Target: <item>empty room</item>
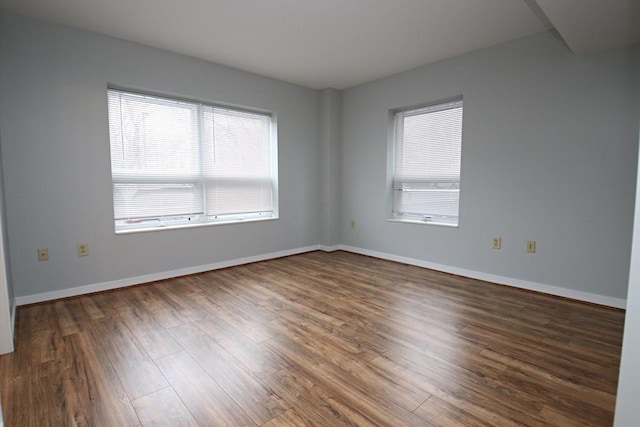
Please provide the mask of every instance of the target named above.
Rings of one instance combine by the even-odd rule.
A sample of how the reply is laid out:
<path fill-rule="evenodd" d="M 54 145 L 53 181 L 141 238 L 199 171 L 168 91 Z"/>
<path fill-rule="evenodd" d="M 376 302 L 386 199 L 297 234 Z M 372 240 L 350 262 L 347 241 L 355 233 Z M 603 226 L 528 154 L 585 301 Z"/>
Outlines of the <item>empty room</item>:
<path fill-rule="evenodd" d="M 638 162 L 640 135 L 640 2 L 625 0 L 0 0 L 0 426 L 590 426 L 640 426 L 640 211 Z"/>

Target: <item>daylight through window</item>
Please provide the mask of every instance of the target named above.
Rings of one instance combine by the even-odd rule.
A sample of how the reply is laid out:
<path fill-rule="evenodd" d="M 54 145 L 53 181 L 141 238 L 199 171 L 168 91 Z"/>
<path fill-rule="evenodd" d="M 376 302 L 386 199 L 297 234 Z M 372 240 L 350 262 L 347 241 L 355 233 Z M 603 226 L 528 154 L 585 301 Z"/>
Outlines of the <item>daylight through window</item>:
<path fill-rule="evenodd" d="M 115 229 L 117 233 L 133 230 L 272 218 L 277 217 L 277 160 L 274 119 L 269 115 L 111 89 L 108 93 L 109 122 Z"/>
<path fill-rule="evenodd" d="M 459 208 L 461 151 L 462 145 L 462 124 L 463 108 L 462 99 L 415 109 L 395 112 L 393 196 L 393 215 L 395 219 L 458 226 Z"/>

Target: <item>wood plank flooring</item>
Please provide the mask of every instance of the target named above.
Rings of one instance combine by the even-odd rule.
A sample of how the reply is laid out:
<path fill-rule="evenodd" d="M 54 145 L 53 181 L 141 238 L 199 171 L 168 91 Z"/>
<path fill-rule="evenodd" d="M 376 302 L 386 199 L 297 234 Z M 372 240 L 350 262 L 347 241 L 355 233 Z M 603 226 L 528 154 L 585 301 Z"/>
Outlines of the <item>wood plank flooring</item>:
<path fill-rule="evenodd" d="M 509 425 L 606 426 L 612 423 L 625 312 L 532 293 L 345 252 L 314 252 L 143 285 L 19 308 L 17 315 L 17 350 L 0 358 L 0 390 L 6 426 L 287 426 L 496 426 Z"/>

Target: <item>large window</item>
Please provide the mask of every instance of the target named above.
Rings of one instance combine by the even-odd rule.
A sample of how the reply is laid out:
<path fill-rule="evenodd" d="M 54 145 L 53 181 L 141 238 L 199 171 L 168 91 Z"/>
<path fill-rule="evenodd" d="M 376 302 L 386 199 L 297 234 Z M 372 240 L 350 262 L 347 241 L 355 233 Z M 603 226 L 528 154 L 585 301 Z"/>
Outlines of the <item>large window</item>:
<path fill-rule="evenodd" d="M 277 158 L 274 121 L 271 115 L 111 89 L 108 93 L 109 122 L 115 229 L 117 233 L 133 230 L 272 218 L 277 217 Z"/>
<path fill-rule="evenodd" d="M 397 111 L 394 115 L 394 162 L 393 185 L 393 219 L 454 226 L 458 226 L 459 208 L 461 149 L 462 145 L 462 126 L 463 106 L 462 99 L 408 110 Z"/>

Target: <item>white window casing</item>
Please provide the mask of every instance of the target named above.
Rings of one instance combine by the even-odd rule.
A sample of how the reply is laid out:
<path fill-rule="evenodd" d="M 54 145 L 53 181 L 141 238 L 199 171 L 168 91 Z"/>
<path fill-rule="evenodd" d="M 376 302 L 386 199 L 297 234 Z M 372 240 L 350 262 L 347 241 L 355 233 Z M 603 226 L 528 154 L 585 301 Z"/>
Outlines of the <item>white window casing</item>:
<path fill-rule="evenodd" d="M 275 121 L 272 115 L 138 93 L 116 89 L 108 89 L 108 101 L 115 232 L 124 232 L 263 219 L 277 218 L 277 149 Z"/>
<path fill-rule="evenodd" d="M 460 185 L 460 172 L 462 141 L 462 125 L 463 107 L 462 98 L 451 101 L 428 106 L 394 112 L 393 208 L 393 219 L 397 220 L 454 226 L 458 226 Z"/>

